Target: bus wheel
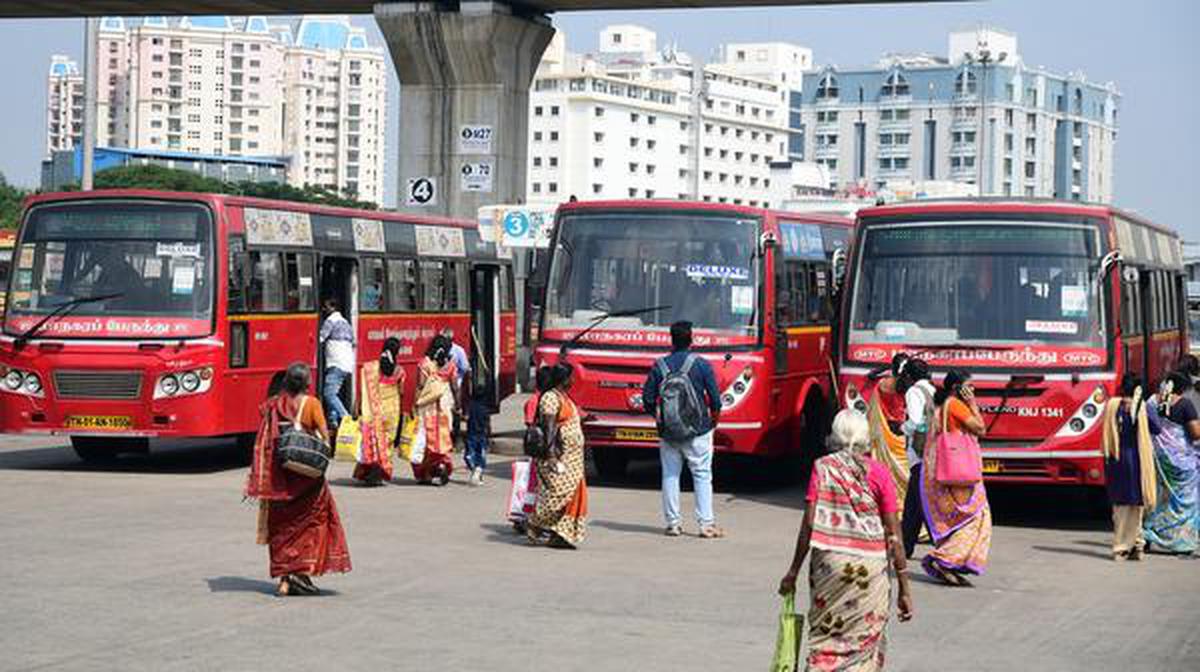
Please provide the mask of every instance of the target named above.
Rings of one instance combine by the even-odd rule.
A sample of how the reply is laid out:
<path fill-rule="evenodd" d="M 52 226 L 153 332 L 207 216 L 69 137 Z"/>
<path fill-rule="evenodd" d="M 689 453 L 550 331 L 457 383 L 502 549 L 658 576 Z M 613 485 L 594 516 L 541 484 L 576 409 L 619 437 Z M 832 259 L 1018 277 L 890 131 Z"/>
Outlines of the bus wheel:
<path fill-rule="evenodd" d="M 121 452 L 143 450 L 139 447 L 131 447 L 125 444 L 129 439 L 121 439 L 98 437 L 71 437 L 72 446 L 78 457 L 87 464 L 110 464 L 116 461 Z"/>
<path fill-rule="evenodd" d="M 598 447 L 591 450 L 598 474 L 602 480 L 611 482 L 622 481 L 626 474 L 629 458 L 628 452 L 622 449 L 607 447 Z"/>

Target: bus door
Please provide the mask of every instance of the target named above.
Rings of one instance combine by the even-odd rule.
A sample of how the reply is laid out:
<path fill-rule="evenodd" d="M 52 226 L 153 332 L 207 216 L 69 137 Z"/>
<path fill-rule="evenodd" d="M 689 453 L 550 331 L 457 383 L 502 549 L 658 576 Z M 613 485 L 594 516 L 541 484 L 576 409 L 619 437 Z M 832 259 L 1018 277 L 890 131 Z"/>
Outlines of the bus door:
<path fill-rule="evenodd" d="M 359 297 L 359 280 L 358 263 L 356 258 L 324 255 L 321 260 L 320 287 L 320 306 L 328 299 L 333 299 L 337 304 L 342 314 L 350 323 L 354 334 L 358 335 Z M 342 400 L 348 409 L 353 409 L 356 386 L 356 371 L 352 371 L 341 391 Z M 319 346 L 318 358 L 320 374 L 319 381 L 324 381 L 326 366 L 324 348 Z M 319 383 L 316 387 L 319 394 L 323 388 Z M 362 344 L 356 341 L 356 348 Z M 363 354 L 356 351 L 356 357 Z"/>
<path fill-rule="evenodd" d="M 500 313 L 497 286 L 499 266 L 472 266 L 470 279 L 471 385 L 472 394 L 483 401 L 494 412 L 499 412 L 499 396 L 498 392 L 500 355 Z"/>

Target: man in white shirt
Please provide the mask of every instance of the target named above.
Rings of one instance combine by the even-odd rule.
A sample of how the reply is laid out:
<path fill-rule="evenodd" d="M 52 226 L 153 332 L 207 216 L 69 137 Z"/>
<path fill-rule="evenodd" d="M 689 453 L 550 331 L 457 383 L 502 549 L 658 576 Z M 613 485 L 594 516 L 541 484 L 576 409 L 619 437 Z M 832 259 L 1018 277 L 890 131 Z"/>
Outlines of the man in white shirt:
<path fill-rule="evenodd" d="M 910 471 L 902 518 L 902 534 L 906 557 L 912 558 L 921 528 L 924 523 L 924 514 L 919 491 L 924 447 L 934 409 L 934 397 L 936 390 L 930 379 L 929 367 L 923 359 L 913 358 L 902 363 L 897 380 L 897 390 L 905 392 L 906 418 L 901 428 L 906 438 L 907 455 Z"/>
<path fill-rule="evenodd" d="M 452 430 L 453 440 L 457 443 L 460 432 L 461 419 L 466 407 L 466 391 L 463 384 L 471 370 L 470 360 L 465 349 L 454 341 L 454 331 L 447 327 L 442 330 L 441 334 L 451 341 L 450 356 L 455 365 L 456 371 L 456 383 L 454 394 L 456 406 Z"/>
<path fill-rule="evenodd" d="M 325 299 L 322 309 L 325 318 L 320 331 L 319 340 L 325 354 L 325 374 L 322 390 L 322 398 L 331 432 L 336 432 L 342 418 L 350 415 L 339 394 L 346 379 L 352 376 L 356 363 L 353 327 L 338 310 L 336 302 L 331 299 Z"/>

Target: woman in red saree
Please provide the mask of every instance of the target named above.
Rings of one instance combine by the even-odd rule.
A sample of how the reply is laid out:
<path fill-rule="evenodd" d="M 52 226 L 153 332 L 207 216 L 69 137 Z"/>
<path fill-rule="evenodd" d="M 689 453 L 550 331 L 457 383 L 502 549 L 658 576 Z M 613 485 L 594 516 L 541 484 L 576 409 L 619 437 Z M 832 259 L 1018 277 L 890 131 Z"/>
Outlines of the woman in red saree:
<path fill-rule="evenodd" d="M 259 501 L 257 543 L 269 545 L 270 575 L 279 579 L 277 595 L 318 593 L 310 578 L 332 572 L 349 572 L 351 564 L 344 533 L 332 494 L 324 478 L 308 478 L 283 469 L 276 460 L 275 448 L 280 429 L 298 421 L 304 430 L 329 440 L 323 410 L 318 399 L 306 393 L 310 383 L 309 367 L 295 362 L 288 369 L 283 382 L 283 390 L 261 405 L 262 419 L 256 441 L 245 495 Z"/>
<path fill-rule="evenodd" d="M 451 430 L 455 405 L 457 370 L 451 358 L 451 343 L 447 337 L 440 335 L 434 338 L 418 370 L 419 376 L 414 411 L 419 423 L 418 431 L 424 434 L 424 452 L 421 461 L 412 463 L 414 477 L 420 482 L 426 484 L 437 482 L 440 486 L 447 484 L 453 470 Z"/>
<path fill-rule="evenodd" d="M 401 412 L 402 390 L 406 376 L 396 360 L 401 344 L 397 338 L 391 337 L 385 341 L 379 361 L 364 364 L 360 369 L 361 392 L 359 396 L 359 419 L 362 436 L 360 456 L 352 477 L 369 485 L 381 485 L 393 478 L 392 451 L 397 435 Z"/>

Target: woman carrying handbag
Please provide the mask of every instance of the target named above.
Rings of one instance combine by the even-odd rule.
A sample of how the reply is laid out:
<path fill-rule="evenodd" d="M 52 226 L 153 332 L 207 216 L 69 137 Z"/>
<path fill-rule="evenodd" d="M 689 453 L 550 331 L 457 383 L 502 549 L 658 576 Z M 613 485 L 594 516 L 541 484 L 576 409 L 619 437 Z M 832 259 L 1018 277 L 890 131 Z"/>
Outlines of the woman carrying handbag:
<path fill-rule="evenodd" d="M 982 575 L 986 569 L 992 532 L 992 519 L 982 478 L 978 438 L 984 435 L 986 428 L 976 401 L 968 372 L 956 369 L 948 372 L 934 400 L 938 407 L 935 432 L 925 445 L 921 485 L 921 496 L 926 520 L 935 548 L 924 559 L 922 565 L 927 574 L 951 586 L 971 586 L 966 574 Z"/>

